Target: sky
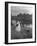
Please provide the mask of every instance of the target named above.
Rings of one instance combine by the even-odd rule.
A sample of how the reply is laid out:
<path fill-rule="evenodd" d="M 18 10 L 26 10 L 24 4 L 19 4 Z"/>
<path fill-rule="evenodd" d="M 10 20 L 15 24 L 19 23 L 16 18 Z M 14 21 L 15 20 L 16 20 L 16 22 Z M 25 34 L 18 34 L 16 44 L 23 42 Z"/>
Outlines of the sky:
<path fill-rule="evenodd" d="M 21 13 L 24 14 L 22 13 L 27 13 L 32 14 L 32 7 L 28 7 L 22 6 L 11 6 L 11 12 L 12 16 L 17 16 L 17 14 Z"/>

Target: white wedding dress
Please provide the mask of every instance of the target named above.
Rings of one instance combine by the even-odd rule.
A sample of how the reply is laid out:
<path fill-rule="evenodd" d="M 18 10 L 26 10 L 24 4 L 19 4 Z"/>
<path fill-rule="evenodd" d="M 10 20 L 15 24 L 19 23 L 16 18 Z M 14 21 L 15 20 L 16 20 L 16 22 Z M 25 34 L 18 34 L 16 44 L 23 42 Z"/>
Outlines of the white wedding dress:
<path fill-rule="evenodd" d="M 18 26 L 16 27 L 16 31 L 20 32 L 21 30 L 20 22 L 19 21 L 17 22 Z"/>

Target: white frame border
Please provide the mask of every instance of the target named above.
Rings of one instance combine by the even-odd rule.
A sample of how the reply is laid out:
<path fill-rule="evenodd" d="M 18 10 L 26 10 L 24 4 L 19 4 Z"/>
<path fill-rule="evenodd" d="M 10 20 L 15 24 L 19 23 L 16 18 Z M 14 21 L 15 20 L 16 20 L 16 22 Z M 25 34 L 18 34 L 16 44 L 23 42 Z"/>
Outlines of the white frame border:
<path fill-rule="evenodd" d="M 8 43 L 12 43 L 21 42 L 28 42 L 35 41 L 35 5 L 23 4 L 8 4 Z M 33 7 L 33 14 L 32 19 L 33 17 L 32 22 L 33 26 L 32 29 L 33 30 L 32 33 L 32 37 L 33 35 L 32 39 L 23 39 L 15 40 L 11 40 L 11 6 L 24 6 Z"/>

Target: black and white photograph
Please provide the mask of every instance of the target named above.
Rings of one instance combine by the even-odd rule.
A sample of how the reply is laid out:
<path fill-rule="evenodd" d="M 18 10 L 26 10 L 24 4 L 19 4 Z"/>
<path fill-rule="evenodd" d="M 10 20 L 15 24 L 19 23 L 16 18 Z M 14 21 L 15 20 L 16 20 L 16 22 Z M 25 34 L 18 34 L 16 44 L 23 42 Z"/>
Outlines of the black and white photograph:
<path fill-rule="evenodd" d="M 29 42 L 35 42 L 35 33 L 36 31 L 35 31 L 35 16 L 37 16 L 35 15 L 35 4 L 34 4 L 33 3 L 31 4 L 31 3 L 13 3 L 11 2 L 11 3 L 8 3 L 6 4 L 6 11 L 7 13 L 6 14 L 8 17 L 6 17 L 6 22 L 8 22 L 8 24 L 6 23 L 7 25 L 6 27 L 8 26 L 8 30 L 6 31 L 6 36 L 5 37 L 8 37 L 6 39 L 8 41 L 8 43 L 23 43 L 23 42 L 25 43 L 28 42 L 29 43 Z M 9 19 L 7 20 L 7 18 Z M 6 29 L 7 29 L 7 28 Z"/>
<path fill-rule="evenodd" d="M 11 39 L 27 39 L 27 38 L 32 38 L 32 14 L 31 11 L 29 11 L 29 10 L 32 10 L 31 7 L 30 8 L 24 6 L 22 7 L 22 6 L 11 6 Z M 28 9 L 30 9 L 28 10 Z M 28 13 L 29 12 L 29 13 Z M 30 13 L 31 13 L 31 14 Z"/>

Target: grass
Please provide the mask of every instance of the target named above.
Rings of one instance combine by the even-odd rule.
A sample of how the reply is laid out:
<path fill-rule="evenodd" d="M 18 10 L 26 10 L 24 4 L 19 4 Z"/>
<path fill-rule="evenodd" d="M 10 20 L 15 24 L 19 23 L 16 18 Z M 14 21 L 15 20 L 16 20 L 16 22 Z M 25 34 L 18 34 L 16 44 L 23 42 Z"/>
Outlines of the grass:
<path fill-rule="evenodd" d="M 14 26 L 11 26 L 11 39 L 28 39 L 32 38 L 32 28 L 24 27 L 21 26 L 21 31 L 19 32 L 15 30 L 16 26 L 12 25 Z"/>

